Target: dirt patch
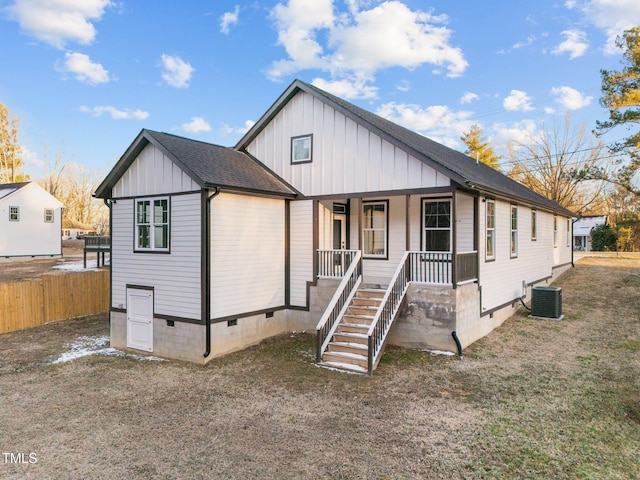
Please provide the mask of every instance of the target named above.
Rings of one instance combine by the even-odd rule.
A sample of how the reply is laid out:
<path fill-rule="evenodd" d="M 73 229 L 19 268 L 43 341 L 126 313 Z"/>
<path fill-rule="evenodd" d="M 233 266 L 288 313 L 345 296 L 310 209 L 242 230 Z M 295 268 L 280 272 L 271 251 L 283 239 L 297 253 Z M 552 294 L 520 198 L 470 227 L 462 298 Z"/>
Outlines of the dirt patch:
<path fill-rule="evenodd" d="M 556 284 L 563 288 L 563 322 L 534 320 L 521 313 L 464 351 L 463 359 L 389 347 L 372 378 L 331 371 L 314 367 L 314 335 L 303 333 L 283 335 L 236 354 L 214 360 L 204 367 L 175 361 L 142 361 L 134 356 L 88 355 L 66 363 L 51 363 L 80 338 L 97 338 L 108 334 L 108 321 L 105 315 L 47 325 L 37 329 L 0 336 L 0 450 L 26 460 L 22 463 L 0 462 L 0 478 L 109 478 L 156 479 L 253 478 L 270 479 L 293 478 L 370 479 L 461 478 L 638 478 L 640 442 L 638 415 L 640 408 L 640 315 L 637 309 L 639 262 L 607 259 L 583 259 Z"/>

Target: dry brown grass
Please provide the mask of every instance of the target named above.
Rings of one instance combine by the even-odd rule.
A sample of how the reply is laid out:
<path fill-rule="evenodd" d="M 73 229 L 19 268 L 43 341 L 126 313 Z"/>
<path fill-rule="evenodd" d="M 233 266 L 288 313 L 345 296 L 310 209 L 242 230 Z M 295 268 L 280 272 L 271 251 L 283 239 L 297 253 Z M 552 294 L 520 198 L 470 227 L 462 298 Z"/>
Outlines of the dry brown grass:
<path fill-rule="evenodd" d="M 466 350 L 462 359 L 400 349 L 388 349 L 373 378 L 322 370 L 313 365 L 313 335 L 298 333 L 271 339 L 251 349 L 214 360 L 204 367 L 174 361 L 148 362 L 129 357 L 91 356 L 55 366 L 46 362 L 66 350 L 65 344 L 83 335 L 107 335 L 108 325 L 105 315 L 55 324 L 37 329 L 0 336 L 0 451 L 36 453 L 37 464 L 4 464 L 0 455 L 0 478 L 132 478 L 149 479 L 252 478 L 345 478 L 393 479 L 416 478 L 638 478 L 640 442 L 640 260 L 585 259 L 560 279 L 566 318 L 559 322 L 534 320 L 520 314 Z"/>

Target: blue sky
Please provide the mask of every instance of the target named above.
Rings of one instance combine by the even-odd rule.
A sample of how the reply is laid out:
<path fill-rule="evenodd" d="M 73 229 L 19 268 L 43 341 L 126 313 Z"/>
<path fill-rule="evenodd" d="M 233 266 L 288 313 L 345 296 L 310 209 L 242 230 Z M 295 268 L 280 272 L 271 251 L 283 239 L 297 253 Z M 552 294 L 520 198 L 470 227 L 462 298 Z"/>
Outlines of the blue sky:
<path fill-rule="evenodd" d="M 251 124 L 259 118 L 296 77 L 448 145 L 463 151 L 459 137 L 477 122 L 499 153 L 505 153 L 508 140 L 524 140 L 544 123 L 550 126 L 570 111 L 574 123 L 586 122 L 587 132 L 607 116 L 600 104 L 600 68 L 619 69 L 621 56 L 613 41 L 626 29 L 640 23 L 640 4 L 637 0 L 495 1 L 458 0 L 454 1 L 295 0 L 239 2 L 220 1 L 0 0 L 0 100 L 20 122 L 20 141 L 32 178 L 42 175 L 43 144 L 51 156 L 62 147 L 67 160 L 107 173 L 143 127 L 232 147 Z M 605 142 L 617 140 L 628 133 L 618 130 L 605 137 Z"/>

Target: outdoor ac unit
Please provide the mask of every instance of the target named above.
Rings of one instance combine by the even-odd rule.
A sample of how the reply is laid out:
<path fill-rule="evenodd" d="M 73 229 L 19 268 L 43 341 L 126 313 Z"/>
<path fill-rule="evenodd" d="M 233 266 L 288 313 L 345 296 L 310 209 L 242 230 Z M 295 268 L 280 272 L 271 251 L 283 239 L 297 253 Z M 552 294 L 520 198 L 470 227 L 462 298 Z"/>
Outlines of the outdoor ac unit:
<path fill-rule="evenodd" d="M 532 293 L 531 316 L 538 317 L 560 319 L 562 316 L 562 288 L 550 287 L 536 286 L 532 288 Z"/>

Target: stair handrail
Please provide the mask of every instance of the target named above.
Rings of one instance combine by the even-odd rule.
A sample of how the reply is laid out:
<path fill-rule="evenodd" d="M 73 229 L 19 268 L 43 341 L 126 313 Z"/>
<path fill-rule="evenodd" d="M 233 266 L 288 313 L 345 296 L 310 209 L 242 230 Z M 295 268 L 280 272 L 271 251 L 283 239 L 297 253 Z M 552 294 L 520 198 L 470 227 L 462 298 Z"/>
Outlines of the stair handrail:
<path fill-rule="evenodd" d="M 321 363 L 323 352 L 327 347 L 339 323 L 340 319 L 344 314 L 362 281 L 362 252 L 358 249 L 351 262 L 326 309 L 316 327 L 317 335 L 316 361 Z"/>
<path fill-rule="evenodd" d="M 403 256 L 395 272 L 375 315 L 368 332 L 368 373 L 371 375 L 378 359 L 381 349 L 410 282 L 408 275 L 408 270 L 409 256 L 410 252 L 406 251 Z"/>

